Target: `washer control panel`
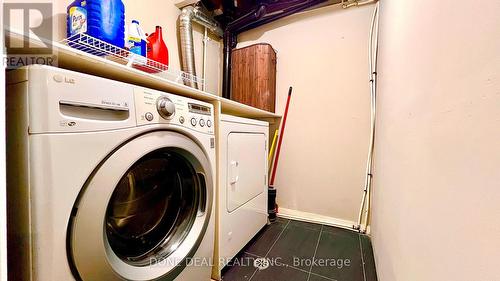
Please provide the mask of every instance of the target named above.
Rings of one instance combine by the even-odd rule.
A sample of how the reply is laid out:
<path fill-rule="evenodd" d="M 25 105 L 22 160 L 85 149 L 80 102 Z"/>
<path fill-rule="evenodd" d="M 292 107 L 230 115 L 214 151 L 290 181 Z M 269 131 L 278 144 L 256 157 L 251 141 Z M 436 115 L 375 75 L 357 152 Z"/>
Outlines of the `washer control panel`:
<path fill-rule="evenodd" d="M 210 134 L 214 134 L 213 122 L 214 118 L 213 107 L 211 104 L 184 97 L 163 92 L 135 86 L 134 91 L 137 120 L 137 125 L 158 124 L 165 123 L 178 125 L 201 132 Z"/>

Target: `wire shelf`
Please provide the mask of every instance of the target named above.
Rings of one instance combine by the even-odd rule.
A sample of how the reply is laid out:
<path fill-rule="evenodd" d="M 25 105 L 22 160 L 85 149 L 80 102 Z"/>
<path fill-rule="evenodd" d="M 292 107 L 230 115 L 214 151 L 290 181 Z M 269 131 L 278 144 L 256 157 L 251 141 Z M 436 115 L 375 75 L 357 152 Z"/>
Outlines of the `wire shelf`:
<path fill-rule="evenodd" d="M 74 48 L 92 55 L 98 56 L 145 72 L 150 73 L 177 83 L 185 84 L 189 85 L 189 82 L 193 82 L 197 83 L 199 88 L 202 88 L 204 81 L 203 79 L 179 70 L 175 70 L 166 65 L 131 52 L 128 50 L 115 46 L 104 41 L 85 34 L 81 33 L 72 36 L 61 41 L 62 43 Z"/>

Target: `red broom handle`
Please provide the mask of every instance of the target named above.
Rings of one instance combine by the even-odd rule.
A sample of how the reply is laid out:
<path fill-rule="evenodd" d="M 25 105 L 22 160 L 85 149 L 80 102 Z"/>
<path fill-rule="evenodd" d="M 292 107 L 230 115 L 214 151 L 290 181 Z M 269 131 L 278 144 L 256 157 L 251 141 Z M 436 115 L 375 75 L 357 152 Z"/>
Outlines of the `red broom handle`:
<path fill-rule="evenodd" d="M 275 160 L 273 166 L 272 174 L 270 184 L 270 186 L 274 186 L 275 177 L 279 159 L 284 132 L 288 113 L 289 105 L 291 97 L 292 91 L 292 87 L 289 88 L 289 89 L 286 106 L 283 119 L 280 136 L 279 137 Z"/>

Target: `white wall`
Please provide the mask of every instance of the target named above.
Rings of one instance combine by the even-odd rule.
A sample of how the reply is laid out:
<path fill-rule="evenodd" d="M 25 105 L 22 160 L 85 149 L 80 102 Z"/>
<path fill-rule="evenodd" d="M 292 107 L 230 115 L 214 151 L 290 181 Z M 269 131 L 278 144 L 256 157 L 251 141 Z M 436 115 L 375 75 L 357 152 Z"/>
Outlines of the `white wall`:
<path fill-rule="evenodd" d="M 369 103 L 368 58 L 367 52 L 369 27 L 373 9 L 372 5 L 344 10 L 336 5 L 292 16 L 239 35 L 239 47 L 259 42 L 268 42 L 277 50 L 277 99 L 276 112 L 283 113 L 289 85 L 294 87 L 284 140 L 275 184 L 278 190 L 278 202 L 280 207 L 296 211 L 312 213 L 311 218 L 324 216 L 351 221 L 357 220 L 357 215 L 362 193 L 369 133 Z"/>
<path fill-rule="evenodd" d="M 384 281 L 500 280 L 500 204 L 500 66 L 500 0 L 477 1 L 467 0 L 459 1 L 445 0 L 441 1 L 423 0 L 416 1 L 382 0 L 381 5 L 381 21 L 379 73 L 379 113 L 376 147 L 372 227 L 373 241 L 379 280 Z"/>

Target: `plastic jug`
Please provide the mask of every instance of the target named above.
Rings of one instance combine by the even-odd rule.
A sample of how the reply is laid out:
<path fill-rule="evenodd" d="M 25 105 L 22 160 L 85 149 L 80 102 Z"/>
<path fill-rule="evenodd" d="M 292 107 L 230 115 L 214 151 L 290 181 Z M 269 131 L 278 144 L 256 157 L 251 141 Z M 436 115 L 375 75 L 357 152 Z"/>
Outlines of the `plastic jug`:
<path fill-rule="evenodd" d="M 111 44 L 122 48 L 124 47 L 125 27 L 125 8 L 123 2 L 120 0 L 76 0 L 67 7 L 67 36 L 70 37 L 76 34 L 83 33 Z"/>
<path fill-rule="evenodd" d="M 146 36 L 139 24 L 139 21 L 135 20 L 132 20 L 131 24 L 129 25 L 128 32 L 128 39 L 127 44 L 131 52 L 145 57 L 147 53 L 146 42 Z"/>
<path fill-rule="evenodd" d="M 161 26 L 156 26 L 155 32 L 151 34 L 147 37 L 147 55 L 148 59 L 150 59 L 160 63 L 168 67 L 169 60 L 168 49 L 162 37 L 162 30 Z M 165 70 L 167 69 L 162 69 Z"/>

